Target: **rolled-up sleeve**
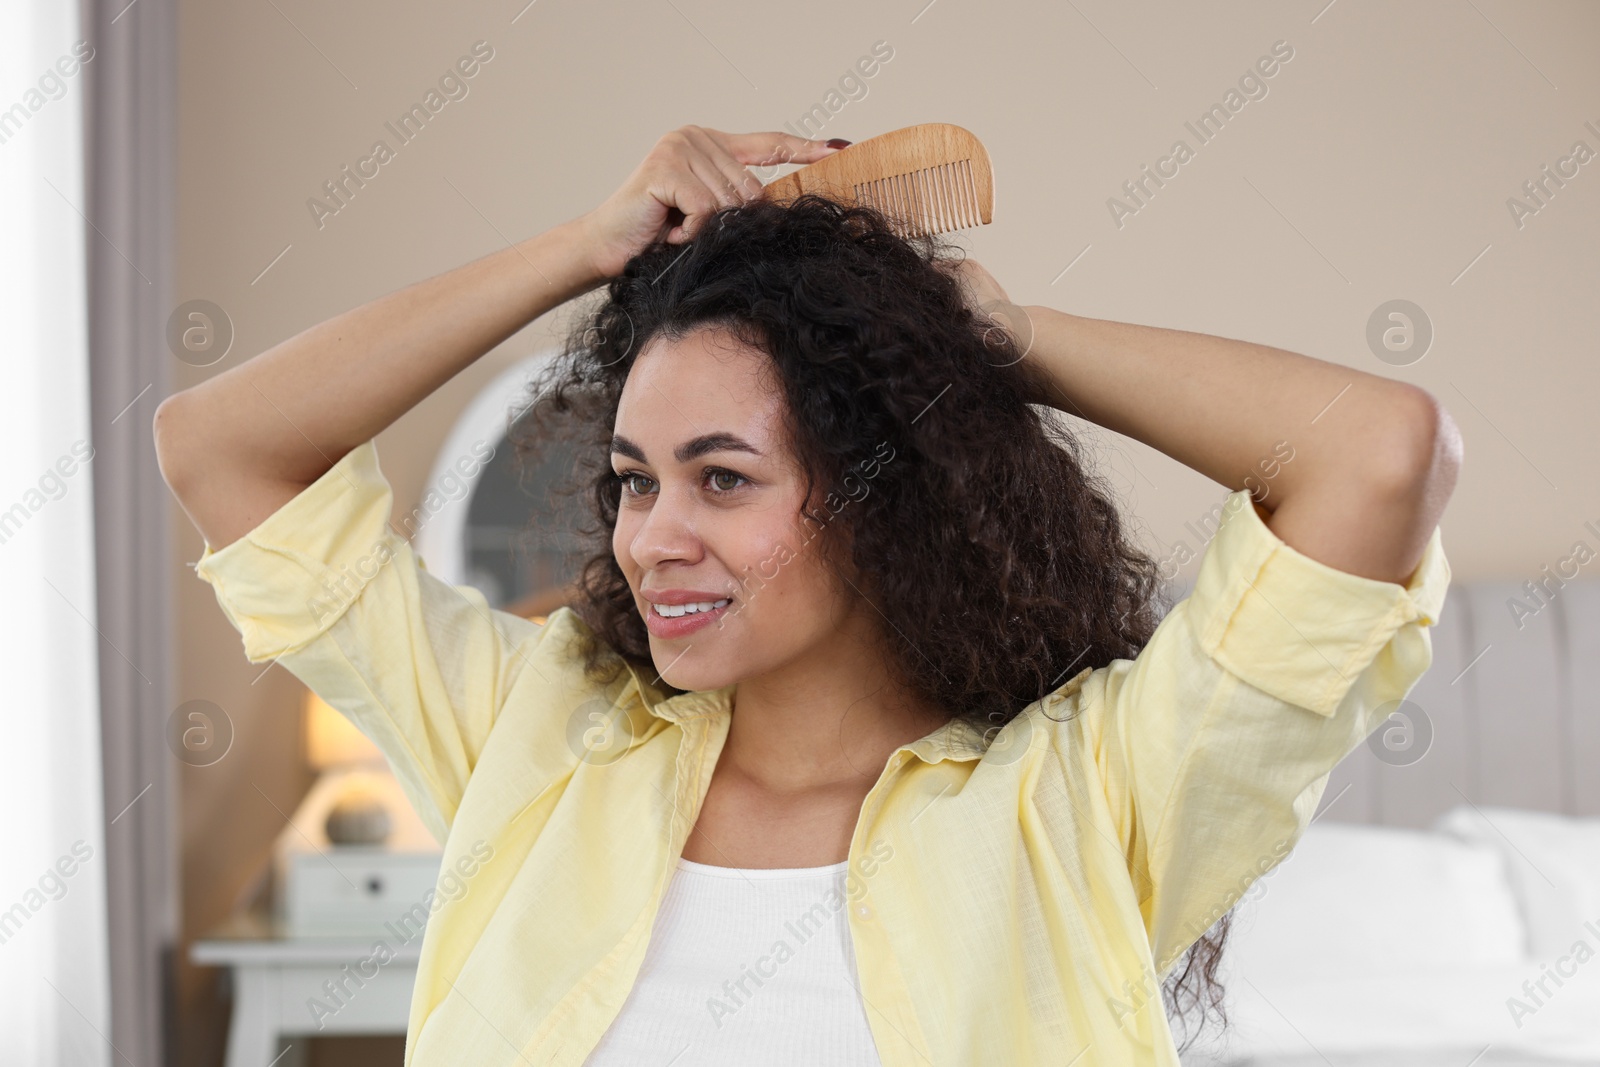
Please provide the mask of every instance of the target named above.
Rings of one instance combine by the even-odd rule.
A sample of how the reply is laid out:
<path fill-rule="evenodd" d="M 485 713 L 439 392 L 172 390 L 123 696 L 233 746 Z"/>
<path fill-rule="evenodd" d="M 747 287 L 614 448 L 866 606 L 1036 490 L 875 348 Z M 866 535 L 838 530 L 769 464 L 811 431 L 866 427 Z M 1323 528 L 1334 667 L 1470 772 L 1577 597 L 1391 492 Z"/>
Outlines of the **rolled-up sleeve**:
<path fill-rule="evenodd" d="M 1418 565 L 1404 585 L 1355 575 L 1314 560 L 1285 543 L 1268 527 L 1247 490 L 1228 495 L 1219 529 L 1205 551 L 1192 592 L 1168 613 L 1138 656 L 1097 669 L 1080 683 L 1079 713 L 1055 740 L 1058 757 L 1102 784 L 1110 820 L 1126 856 L 1158 970 L 1162 974 L 1260 877 L 1285 857 L 1310 821 L 1332 768 L 1387 717 L 1433 662 L 1429 628 L 1437 622 L 1451 575 L 1437 526 Z"/>
<path fill-rule="evenodd" d="M 245 535 L 216 552 L 207 545 L 195 569 L 199 577 L 212 585 L 224 613 L 241 635 L 246 656 L 253 664 L 275 659 L 370 737 L 387 758 L 425 824 L 443 841 L 469 778 L 507 696 L 523 671 L 548 672 L 539 647 L 545 628 L 527 619 L 491 608 L 477 588 L 452 585 L 430 575 L 407 541 L 391 529 L 392 490 L 379 468 L 374 442 L 368 441 L 349 452 L 323 475 Z M 566 763 L 566 745 L 552 745 L 543 758 Z"/>

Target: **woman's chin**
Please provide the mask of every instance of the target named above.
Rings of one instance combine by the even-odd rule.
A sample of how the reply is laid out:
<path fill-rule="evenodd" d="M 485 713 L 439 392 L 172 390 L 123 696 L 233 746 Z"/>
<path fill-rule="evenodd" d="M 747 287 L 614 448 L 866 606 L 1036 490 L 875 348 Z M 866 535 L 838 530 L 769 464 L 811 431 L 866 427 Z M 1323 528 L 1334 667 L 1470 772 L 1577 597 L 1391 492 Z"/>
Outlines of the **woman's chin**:
<path fill-rule="evenodd" d="M 739 673 L 721 662 L 721 656 L 708 655 L 697 661 L 696 657 L 699 650 L 674 647 L 672 642 L 661 642 L 652 640 L 652 651 L 654 664 L 663 681 L 677 689 L 687 691 L 707 691 L 721 688 L 739 680 Z"/>

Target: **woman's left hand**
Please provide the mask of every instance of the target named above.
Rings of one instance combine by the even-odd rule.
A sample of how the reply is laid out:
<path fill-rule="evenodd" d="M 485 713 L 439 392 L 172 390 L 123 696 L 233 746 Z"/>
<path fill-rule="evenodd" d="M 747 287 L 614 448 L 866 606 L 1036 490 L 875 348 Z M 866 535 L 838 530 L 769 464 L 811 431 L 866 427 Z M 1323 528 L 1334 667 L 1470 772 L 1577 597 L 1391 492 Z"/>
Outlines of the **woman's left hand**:
<path fill-rule="evenodd" d="M 1032 346 L 1034 335 L 1032 321 L 1025 309 L 1013 303 L 1004 289 L 989 271 L 970 256 L 959 261 L 943 264 L 958 280 L 967 298 L 967 304 L 985 327 L 984 336 L 986 345 L 997 352 L 1013 342 L 1016 354 L 1008 355 L 1006 364 L 1021 362 Z M 1034 403 L 1045 403 L 1034 382 Z"/>
<path fill-rule="evenodd" d="M 969 305 L 976 314 L 986 314 L 993 318 L 993 311 L 999 304 L 1010 305 L 1009 297 L 991 273 L 973 258 L 966 257 L 956 263 L 945 264 L 946 268 L 957 277 L 967 295 Z"/>

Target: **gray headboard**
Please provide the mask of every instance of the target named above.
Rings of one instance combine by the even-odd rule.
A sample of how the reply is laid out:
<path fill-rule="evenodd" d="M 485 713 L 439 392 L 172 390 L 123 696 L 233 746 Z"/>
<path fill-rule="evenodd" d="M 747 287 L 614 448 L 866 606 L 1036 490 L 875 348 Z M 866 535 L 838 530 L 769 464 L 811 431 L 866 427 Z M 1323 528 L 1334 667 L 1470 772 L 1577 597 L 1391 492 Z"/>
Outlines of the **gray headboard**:
<path fill-rule="evenodd" d="M 1546 570 L 1540 582 L 1453 582 L 1433 634 L 1434 664 L 1406 699 L 1421 713 L 1409 727 L 1394 718 L 1334 770 L 1321 805 L 1328 820 L 1424 828 L 1446 809 L 1467 802 L 1592 817 L 1600 815 L 1600 578 L 1559 579 Z"/>

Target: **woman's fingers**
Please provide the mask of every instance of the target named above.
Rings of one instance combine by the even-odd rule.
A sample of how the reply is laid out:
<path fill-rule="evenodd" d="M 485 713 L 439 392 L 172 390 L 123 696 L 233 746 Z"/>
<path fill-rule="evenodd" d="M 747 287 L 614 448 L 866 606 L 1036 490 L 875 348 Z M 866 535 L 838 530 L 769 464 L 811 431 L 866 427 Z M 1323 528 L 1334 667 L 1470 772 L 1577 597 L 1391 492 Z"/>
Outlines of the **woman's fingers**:
<path fill-rule="evenodd" d="M 730 177 L 719 167 L 716 159 L 717 147 L 713 131 L 694 126 L 684 126 L 663 139 L 672 146 L 664 173 L 667 179 L 663 202 L 684 216 L 682 222 L 670 227 L 664 237 L 669 243 L 678 244 L 697 235 L 706 217 L 720 208 L 737 205 L 741 200 L 732 187 Z"/>
<path fill-rule="evenodd" d="M 683 130 L 689 142 L 704 152 L 712 163 L 716 165 L 728 182 L 747 199 L 761 192 L 762 183 L 745 168 L 754 166 L 775 166 L 787 163 L 804 165 L 826 158 L 839 150 L 820 140 L 812 140 L 776 131 L 741 134 L 732 134 L 708 128 L 690 126 Z"/>
<path fill-rule="evenodd" d="M 684 181 L 674 193 L 675 206 L 684 216 L 683 222 L 672 227 L 667 234 L 667 240 L 671 243 L 678 243 L 697 235 L 705 218 L 716 211 L 721 206 L 716 194 L 701 180 L 694 182 Z"/>
<path fill-rule="evenodd" d="M 718 196 L 724 206 L 735 206 L 758 194 L 763 186 L 723 145 L 729 135 L 696 127 L 688 131 L 691 144 L 700 151 L 698 156 L 691 159 L 696 173 Z"/>
<path fill-rule="evenodd" d="M 723 134 L 729 153 L 744 166 L 771 166 L 785 163 L 810 164 L 831 155 L 838 149 L 829 148 L 826 141 L 807 139 L 781 132 L 759 132 L 744 134 Z"/>
<path fill-rule="evenodd" d="M 620 273 L 628 260 L 655 239 L 678 245 L 698 234 L 707 218 L 721 208 L 736 206 L 759 195 L 763 184 L 746 168 L 786 163 L 805 164 L 820 160 L 837 151 L 824 143 L 781 132 L 735 134 L 688 124 L 663 135 L 640 166 L 615 193 L 585 217 L 595 268 L 606 278 Z"/>
<path fill-rule="evenodd" d="M 683 225 L 673 228 L 668 237 L 673 242 L 698 235 L 709 215 L 722 208 L 735 207 L 760 194 L 763 184 L 745 168 L 751 165 L 768 165 L 779 162 L 805 163 L 826 157 L 836 151 L 824 143 L 775 132 L 748 134 L 733 134 L 698 126 L 687 126 L 681 129 L 683 161 L 698 183 L 689 183 L 678 192 L 676 207 L 686 215 Z"/>

